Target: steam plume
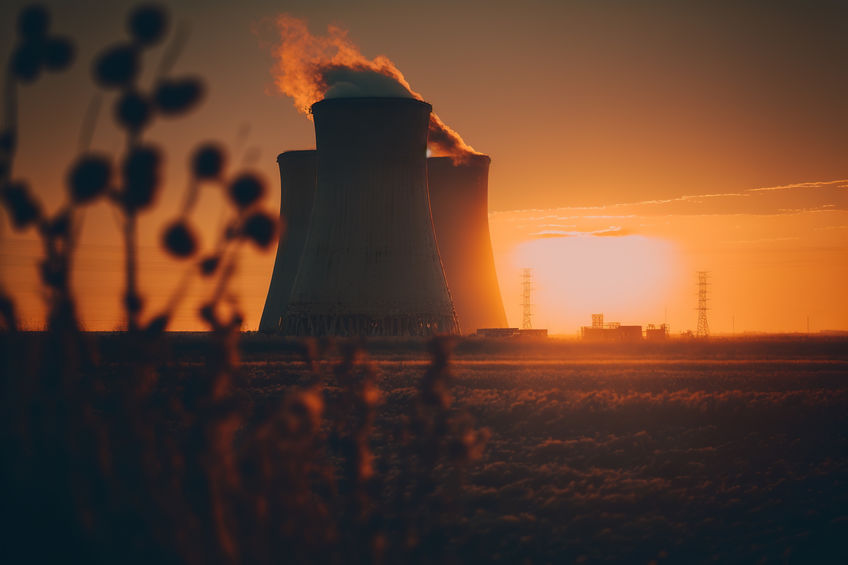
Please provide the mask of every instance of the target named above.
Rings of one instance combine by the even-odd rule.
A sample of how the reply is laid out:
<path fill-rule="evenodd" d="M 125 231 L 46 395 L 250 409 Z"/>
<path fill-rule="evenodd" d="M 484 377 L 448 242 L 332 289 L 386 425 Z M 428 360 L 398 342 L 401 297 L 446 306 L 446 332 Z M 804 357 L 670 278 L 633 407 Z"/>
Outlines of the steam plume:
<path fill-rule="evenodd" d="M 328 36 L 321 37 L 310 33 L 304 20 L 284 14 L 275 19 L 281 40 L 274 50 L 277 62 L 273 70 L 278 90 L 292 98 L 298 110 L 308 115 L 311 105 L 325 98 L 358 97 L 406 97 L 423 100 L 420 94 L 414 91 L 399 69 L 385 56 L 378 56 L 372 60 L 367 59 L 349 39 L 346 31 L 336 26 L 328 26 Z M 478 153 L 463 141 L 459 134 L 445 124 L 435 113 L 431 113 L 429 129 L 429 144 L 432 155 L 451 156 L 456 162 Z"/>

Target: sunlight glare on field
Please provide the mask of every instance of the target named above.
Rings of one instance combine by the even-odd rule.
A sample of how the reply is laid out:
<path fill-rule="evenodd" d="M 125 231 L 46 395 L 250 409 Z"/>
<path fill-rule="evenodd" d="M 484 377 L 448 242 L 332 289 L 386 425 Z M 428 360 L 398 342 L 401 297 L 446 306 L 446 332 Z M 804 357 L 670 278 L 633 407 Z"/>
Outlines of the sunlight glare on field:
<path fill-rule="evenodd" d="M 679 282 L 681 267 L 674 244 L 666 240 L 634 235 L 607 237 L 581 235 L 569 237 L 554 237 L 531 240 L 517 246 L 513 254 L 514 269 L 533 268 L 535 317 L 538 327 L 548 326 L 553 332 L 572 333 L 581 325 L 590 325 L 592 313 L 606 313 L 608 321 L 646 325 L 650 323 L 662 323 L 670 292 Z"/>

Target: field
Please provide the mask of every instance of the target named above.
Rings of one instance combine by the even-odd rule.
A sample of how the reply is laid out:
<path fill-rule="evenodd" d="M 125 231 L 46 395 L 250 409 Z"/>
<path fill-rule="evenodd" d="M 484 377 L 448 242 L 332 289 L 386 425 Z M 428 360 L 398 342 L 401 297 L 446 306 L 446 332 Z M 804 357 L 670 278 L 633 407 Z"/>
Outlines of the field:
<path fill-rule="evenodd" d="M 659 563 L 844 563 L 848 561 L 848 362 L 848 339 L 799 337 L 671 342 L 628 346 L 592 345 L 563 340 L 527 341 L 445 341 L 293 342 L 251 334 L 172 334 L 147 342 L 122 335 L 73 335 L 65 342 L 60 334 L 13 335 L 6 343 L 3 422 L 2 501 L 11 562 L 151 563 Z M 62 361 L 47 353 L 70 347 Z"/>
<path fill-rule="evenodd" d="M 774 340 L 691 342 L 625 349 L 566 342 L 543 344 L 464 343 L 458 346 L 451 365 L 455 401 L 492 433 L 483 456 L 468 472 L 454 549 L 459 560 L 513 563 L 625 562 L 640 563 L 754 562 L 843 563 L 848 559 L 848 431 L 848 348 L 845 340 Z M 427 366 L 426 356 L 413 346 L 379 342 L 372 347 L 379 387 L 384 392 L 377 429 L 390 430 L 408 405 Z M 288 356 L 271 354 L 273 347 L 259 338 L 246 342 L 243 369 L 252 396 L 275 395 L 306 374 Z M 393 448 L 377 433 L 377 451 Z"/>

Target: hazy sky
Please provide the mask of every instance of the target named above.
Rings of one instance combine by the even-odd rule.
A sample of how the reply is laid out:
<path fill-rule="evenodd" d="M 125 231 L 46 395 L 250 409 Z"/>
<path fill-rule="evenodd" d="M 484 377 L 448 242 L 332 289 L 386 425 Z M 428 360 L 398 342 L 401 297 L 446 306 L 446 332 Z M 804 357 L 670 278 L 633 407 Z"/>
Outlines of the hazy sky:
<path fill-rule="evenodd" d="M 642 324 L 669 321 L 673 331 L 695 328 L 695 270 L 711 270 L 714 285 L 711 324 L 715 331 L 803 331 L 809 316 L 812 329 L 848 329 L 848 304 L 843 287 L 848 274 L 848 84 L 848 2 L 716 1 L 359 2 L 355 1 L 178 2 L 171 4 L 172 24 L 185 21 L 192 33 L 173 74 L 197 74 L 205 78 L 209 92 L 201 108 L 186 118 L 156 124 L 148 136 L 168 149 L 167 187 L 157 210 L 142 221 L 144 283 L 154 305 L 162 302 L 182 268 L 155 250 L 161 223 L 174 215 L 185 184 L 185 163 L 195 143 L 216 138 L 230 147 L 232 164 L 256 167 L 269 178 L 271 209 L 280 206 L 275 156 L 285 150 L 315 147 L 312 125 L 273 85 L 271 47 L 276 40 L 273 18 L 282 12 L 307 19 L 311 32 L 322 35 L 330 22 L 345 28 L 367 58 L 386 54 L 443 119 L 479 151 L 491 155 L 490 196 L 491 228 L 507 314 L 512 324 L 519 323 L 518 269 L 527 265 L 537 270 L 537 322 L 559 333 L 573 333 L 598 310 L 610 320 Z M 76 151 L 82 116 L 95 90 L 90 81 L 91 60 L 100 48 L 125 38 L 124 20 L 131 2 L 53 1 L 53 29 L 77 40 L 77 60 L 71 72 L 48 76 L 21 90 L 21 147 L 15 174 L 27 178 L 54 208 L 64 196 L 64 175 Z M 120 241 L 110 211 L 101 203 L 88 212 L 76 282 L 89 328 L 118 327 Z M 0 254 L 3 281 L 20 299 L 28 324 L 39 325 L 38 295 L 32 268 L 39 249 L 31 236 L 12 236 L 4 218 Z M 257 326 L 274 257 L 247 251 L 238 282 L 249 330 Z M 118 155 L 122 140 L 108 119 L 112 98 L 107 96 L 94 141 L 95 148 Z M 221 218 L 218 198 L 205 194 L 195 219 L 210 240 Z M 11 51 L 13 22 L 22 3 L 5 1 L 0 8 L 0 57 Z M 176 327 L 193 327 L 193 310 L 185 308 Z M 146 60 L 149 77 L 163 49 L 159 46 Z"/>

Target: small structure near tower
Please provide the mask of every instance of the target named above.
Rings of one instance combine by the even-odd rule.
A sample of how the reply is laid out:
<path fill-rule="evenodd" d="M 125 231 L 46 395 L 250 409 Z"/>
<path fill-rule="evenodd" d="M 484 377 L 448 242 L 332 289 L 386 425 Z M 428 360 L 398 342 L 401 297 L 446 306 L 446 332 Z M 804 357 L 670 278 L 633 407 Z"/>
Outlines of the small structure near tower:
<path fill-rule="evenodd" d="M 665 341 L 668 337 L 668 325 L 664 323 L 657 326 L 654 324 L 649 324 L 645 331 L 645 339 L 648 341 Z"/>
<path fill-rule="evenodd" d="M 618 322 L 614 322 L 604 323 L 604 314 L 592 314 L 592 326 L 581 326 L 581 336 L 583 340 L 599 342 L 633 342 L 642 340 L 642 325 L 623 325 Z"/>

